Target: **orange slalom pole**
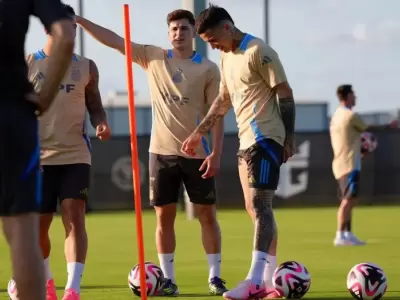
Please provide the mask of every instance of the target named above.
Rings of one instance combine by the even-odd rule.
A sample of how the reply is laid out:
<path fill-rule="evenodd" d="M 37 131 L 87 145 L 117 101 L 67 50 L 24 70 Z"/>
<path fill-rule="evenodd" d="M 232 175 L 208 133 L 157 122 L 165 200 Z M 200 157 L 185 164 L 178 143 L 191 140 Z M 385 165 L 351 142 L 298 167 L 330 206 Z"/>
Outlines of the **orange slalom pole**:
<path fill-rule="evenodd" d="M 143 233 L 142 208 L 141 205 L 141 191 L 137 139 L 136 132 L 136 120 L 134 96 L 133 71 L 132 64 L 132 56 L 131 41 L 130 26 L 129 5 L 124 3 L 124 16 L 125 38 L 125 52 L 127 76 L 128 100 L 130 132 L 131 146 L 132 169 L 133 173 L 134 200 L 136 219 L 137 242 L 139 261 L 140 282 L 141 300 L 147 300 L 147 290 L 145 268 L 145 257 Z"/>

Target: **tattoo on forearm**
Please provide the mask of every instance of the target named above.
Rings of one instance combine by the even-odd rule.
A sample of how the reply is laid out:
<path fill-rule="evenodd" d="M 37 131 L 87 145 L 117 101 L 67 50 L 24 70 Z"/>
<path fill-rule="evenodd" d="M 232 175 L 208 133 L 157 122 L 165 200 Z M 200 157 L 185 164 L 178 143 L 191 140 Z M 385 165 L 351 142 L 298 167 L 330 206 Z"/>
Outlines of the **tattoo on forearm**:
<path fill-rule="evenodd" d="M 213 127 L 217 120 L 218 120 L 224 117 L 225 115 L 229 110 L 231 106 L 231 103 L 229 95 L 220 96 L 217 97 L 217 98 L 213 103 L 207 115 L 206 116 L 198 126 L 196 130 L 196 132 L 203 134 L 205 134 Z"/>
<path fill-rule="evenodd" d="M 255 229 L 254 250 L 263 252 L 267 253 L 272 242 L 277 232 L 276 225 L 272 208 L 272 199 L 274 195 L 274 191 L 270 190 L 266 190 L 251 188 L 252 204 L 255 217 Z"/>
<path fill-rule="evenodd" d="M 285 128 L 287 135 L 293 135 L 295 130 L 295 113 L 296 115 L 295 107 L 295 103 L 293 97 L 289 97 L 285 98 L 279 99 L 279 104 L 282 118 Z"/>
<path fill-rule="evenodd" d="M 90 118 L 91 124 L 95 129 L 99 124 L 107 122 L 107 117 L 104 108 L 102 104 L 101 95 L 99 89 L 99 73 L 96 64 L 92 61 L 90 61 L 90 80 L 85 90 L 85 97 L 86 107 L 88 111 Z"/>

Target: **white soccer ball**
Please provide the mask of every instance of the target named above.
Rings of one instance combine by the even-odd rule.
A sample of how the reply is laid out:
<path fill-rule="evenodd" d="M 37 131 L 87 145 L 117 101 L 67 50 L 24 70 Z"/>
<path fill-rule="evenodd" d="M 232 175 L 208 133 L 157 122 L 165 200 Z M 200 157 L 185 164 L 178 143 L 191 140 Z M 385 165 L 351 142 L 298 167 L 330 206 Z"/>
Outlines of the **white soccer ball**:
<path fill-rule="evenodd" d="M 369 132 L 363 132 L 361 135 L 361 151 L 370 153 L 374 151 L 376 148 L 378 144 L 377 137 L 376 139 L 375 135 Z"/>
<path fill-rule="evenodd" d="M 362 263 L 353 267 L 350 271 L 347 277 L 347 287 L 353 298 L 360 300 L 378 300 L 384 297 L 387 287 L 387 279 L 385 274 L 383 270 L 378 266 L 374 264 L 370 263 Z"/>
<path fill-rule="evenodd" d="M 17 291 L 16 282 L 12 279 L 11 278 L 8 284 L 7 290 L 9 297 L 10 300 L 19 300 Z"/>
<path fill-rule="evenodd" d="M 156 265 L 150 262 L 145 262 L 146 285 L 147 287 L 147 295 L 155 295 L 158 289 L 162 283 L 164 276 L 162 270 Z M 128 283 L 129 287 L 134 294 L 138 296 L 142 295 L 141 294 L 140 287 L 140 279 L 139 264 L 136 264 L 131 270 L 128 275 Z"/>
<path fill-rule="evenodd" d="M 276 291 L 280 297 L 284 297 L 288 299 L 293 299 L 291 298 L 299 299 L 303 297 L 308 291 L 310 287 L 311 283 L 311 279 L 310 275 L 308 271 L 304 265 L 298 262 L 292 261 L 287 261 L 278 266 L 273 275 L 273 285 Z"/>

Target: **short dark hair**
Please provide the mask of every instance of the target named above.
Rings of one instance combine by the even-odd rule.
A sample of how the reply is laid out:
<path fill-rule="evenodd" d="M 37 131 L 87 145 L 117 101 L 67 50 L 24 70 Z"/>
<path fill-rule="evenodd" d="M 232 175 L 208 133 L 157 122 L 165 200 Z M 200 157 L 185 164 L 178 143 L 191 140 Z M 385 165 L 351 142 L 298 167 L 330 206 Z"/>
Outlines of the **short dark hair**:
<path fill-rule="evenodd" d="M 196 26 L 195 26 L 197 34 L 201 34 L 205 32 L 210 29 L 212 29 L 224 21 L 229 21 L 233 23 L 231 24 L 235 24 L 232 18 L 228 12 L 223 8 L 216 5 L 210 4 L 210 6 L 206 9 L 202 11 L 199 15 L 196 20 Z"/>
<path fill-rule="evenodd" d="M 170 12 L 167 16 L 167 23 L 169 26 L 171 22 L 183 19 L 187 19 L 189 23 L 193 26 L 195 25 L 195 19 L 193 14 L 191 11 L 180 9 Z"/>
<path fill-rule="evenodd" d="M 73 16 L 77 15 L 76 14 L 75 11 L 71 6 L 67 4 L 63 4 L 64 8 L 68 14 L 68 15 Z"/>
<path fill-rule="evenodd" d="M 351 84 L 342 84 L 344 85 L 340 85 L 337 89 L 337 95 L 340 101 L 341 100 L 346 100 L 349 94 L 353 93 L 353 89 Z"/>

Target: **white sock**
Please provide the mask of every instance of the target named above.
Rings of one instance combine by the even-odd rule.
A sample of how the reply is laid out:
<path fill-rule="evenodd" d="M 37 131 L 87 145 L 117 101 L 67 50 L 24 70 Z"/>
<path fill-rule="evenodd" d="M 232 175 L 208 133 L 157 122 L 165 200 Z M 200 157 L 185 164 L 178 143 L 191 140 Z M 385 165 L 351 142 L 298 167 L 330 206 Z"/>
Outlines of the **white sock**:
<path fill-rule="evenodd" d="M 351 237 L 351 232 L 347 231 L 346 230 L 343 234 L 344 238 L 348 238 Z"/>
<path fill-rule="evenodd" d="M 78 293 L 80 293 L 80 285 L 83 272 L 84 268 L 84 264 L 75 262 L 71 262 L 73 263 L 67 263 L 68 278 L 65 290 L 72 288 L 73 289 Z"/>
<path fill-rule="evenodd" d="M 170 253 L 168 254 L 158 254 L 161 270 L 162 270 L 165 278 L 167 279 L 171 279 L 172 283 L 176 283 L 175 278 L 174 259 L 174 253 Z"/>
<path fill-rule="evenodd" d="M 336 238 L 339 239 L 344 239 L 345 237 L 344 232 L 342 231 L 337 231 L 336 234 Z"/>
<path fill-rule="evenodd" d="M 267 262 L 264 272 L 264 276 L 263 278 L 267 288 L 273 288 L 272 277 L 277 265 L 276 256 L 268 255 Z"/>
<path fill-rule="evenodd" d="M 267 253 L 259 251 L 253 251 L 252 257 L 252 261 L 249 273 L 248 274 L 246 279 L 251 280 L 254 284 L 261 285 L 263 280 L 263 275 L 267 261 Z"/>
<path fill-rule="evenodd" d="M 209 279 L 208 277 L 209 282 L 210 282 L 212 278 L 216 277 L 220 278 L 221 268 L 221 254 L 219 253 L 215 254 L 207 254 L 207 258 L 209 267 Z"/>
<path fill-rule="evenodd" d="M 45 275 L 46 280 L 50 280 L 53 279 L 53 276 L 51 272 L 50 267 L 49 257 L 45 258 L 47 259 L 44 259 L 44 263 Z"/>

